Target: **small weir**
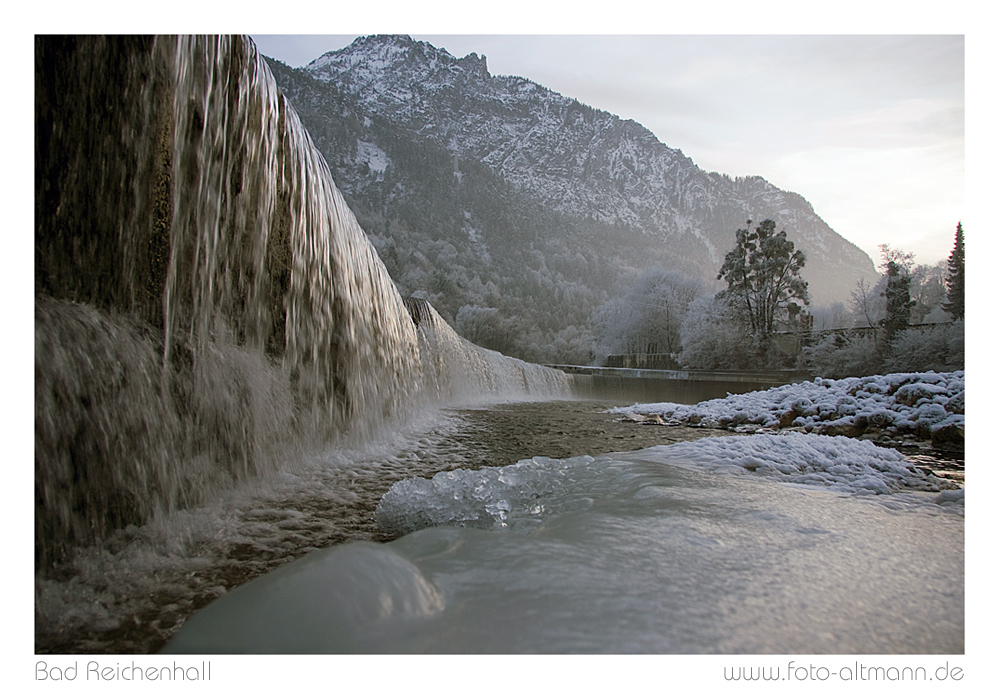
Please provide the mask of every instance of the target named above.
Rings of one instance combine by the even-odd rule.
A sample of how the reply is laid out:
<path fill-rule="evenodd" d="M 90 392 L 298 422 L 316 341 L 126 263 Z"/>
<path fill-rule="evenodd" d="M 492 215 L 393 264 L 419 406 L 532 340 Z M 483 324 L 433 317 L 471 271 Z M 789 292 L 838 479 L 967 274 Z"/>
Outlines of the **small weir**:
<path fill-rule="evenodd" d="M 331 447 L 356 447 L 419 415 L 420 408 L 482 396 L 547 397 L 569 394 L 567 375 L 484 350 L 461 339 L 427 303 L 405 302 L 336 186 L 324 161 L 250 40 L 239 36 L 203 37 L 37 36 L 35 42 L 36 182 L 35 275 L 35 561 L 40 593 L 80 575 L 80 550 L 122 547 L 124 535 L 212 503 L 220 496 L 272 477 Z M 54 598 L 35 596 L 39 635 L 58 638 L 67 622 L 54 610 L 76 595 L 70 585 Z"/>
<path fill-rule="evenodd" d="M 568 374 L 574 394 L 583 398 L 645 403 L 667 401 L 683 404 L 692 404 L 733 394 L 739 394 L 807 380 L 810 376 L 805 372 L 789 370 L 771 371 L 718 371 L 676 370 L 549 365 Z"/>

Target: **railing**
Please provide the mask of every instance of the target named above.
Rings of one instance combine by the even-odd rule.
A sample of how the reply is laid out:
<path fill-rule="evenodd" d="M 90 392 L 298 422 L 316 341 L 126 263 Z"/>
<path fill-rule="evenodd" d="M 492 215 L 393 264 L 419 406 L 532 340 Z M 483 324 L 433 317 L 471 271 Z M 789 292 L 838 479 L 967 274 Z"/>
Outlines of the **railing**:
<path fill-rule="evenodd" d="M 789 369 L 773 370 L 690 370 L 668 369 L 645 369 L 626 367 L 605 367 L 552 364 L 545 365 L 571 374 L 623 378 L 663 379 L 682 381 L 742 382 L 785 383 L 800 382 L 813 378 L 807 371 Z"/>
<path fill-rule="evenodd" d="M 672 355 L 668 353 L 627 353 L 607 355 L 605 366 L 621 368 L 652 369 L 678 369 L 679 365 Z"/>

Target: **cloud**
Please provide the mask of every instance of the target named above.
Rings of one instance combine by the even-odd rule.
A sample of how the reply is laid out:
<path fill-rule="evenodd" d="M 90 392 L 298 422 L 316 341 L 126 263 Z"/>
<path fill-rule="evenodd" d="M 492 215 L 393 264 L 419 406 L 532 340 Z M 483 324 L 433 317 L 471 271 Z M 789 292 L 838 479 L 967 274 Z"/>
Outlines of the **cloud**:
<path fill-rule="evenodd" d="M 835 147 L 831 146 L 811 149 L 777 159 L 764 176 L 781 187 L 781 181 L 796 180 L 798 192 L 811 201 L 819 214 L 835 229 L 874 257 L 878 255 L 878 245 L 884 243 L 915 252 L 918 263 L 933 263 L 946 256 L 951 249 L 954 227 L 961 218 L 964 201 L 964 160 L 937 146 L 880 149 Z"/>
<path fill-rule="evenodd" d="M 962 148 L 964 140 L 964 105 L 960 102 L 929 99 L 906 99 L 873 109 L 859 110 L 846 115 L 822 120 L 817 125 L 824 130 L 823 136 L 829 142 L 850 142 L 855 145 L 885 148 L 904 146 L 940 144 Z"/>

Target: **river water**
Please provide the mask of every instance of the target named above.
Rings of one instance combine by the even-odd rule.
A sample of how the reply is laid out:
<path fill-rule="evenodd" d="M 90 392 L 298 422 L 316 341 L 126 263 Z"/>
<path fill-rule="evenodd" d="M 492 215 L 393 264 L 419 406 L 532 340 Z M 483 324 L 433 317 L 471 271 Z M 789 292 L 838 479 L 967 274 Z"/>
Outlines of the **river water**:
<path fill-rule="evenodd" d="M 159 651 L 193 613 L 234 588 L 312 552 L 348 542 L 386 543 L 413 529 L 397 529 L 375 519 L 379 501 L 397 482 L 444 472 L 508 466 L 532 457 L 559 458 L 625 453 L 618 467 L 601 469 L 608 482 L 639 482 L 628 490 L 663 491 L 656 486 L 674 485 L 682 492 L 703 492 L 693 503 L 726 505 L 725 494 L 783 503 L 787 534 L 766 537 L 779 540 L 818 528 L 831 535 L 831 543 L 869 539 L 888 532 L 882 514 L 907 515 L 909 522 L 892 530 L 941 532 L 918 541 L 932 551 L 943 540 L 953 544 L 939 553 L 931 570 L 944 568 L 943 595 L 913 603 L 937 617 L 937 636 L 899 641 L 903 651 L 954 651 L 962 646 L 962 611 L 945 616 L 961 589 L 961 519 L 950 515 L 926 515 L 926 505 L 908 511 L 841 496 L 803 496 L 802 489 L 748 484 L 745 479 L 697 477 L 691 486 L 692 471 L 655 467 L 651 479 L 649 458 L 629 458 L 629 453 L 650 447 L 734 434 L 720 430 L 633 424 L 605 412 L 612 401 L 556 400 L 452 407 L 429 412 L 404 428 L 353 448 L 342 446 L 300 461 L 265 479 L 247 485 L 197 509 L 185 510 L 143 526 L 123 528 L 102 546 L 82 549 L 52 577 L 36 579 L 36 652 L 144 653 Z M 718 625 L 733 621 L 712 615 L 700 635 L 694 635 L 677 619 L 667 635 L 652 633 L 645 615 L 634 621 L 637 633 L 609 639 L 602 635 L 581 638 L 557 626 L 539 638 L 517 636 L 521 643 L 481 640 L 472 651 L 748 651 L 722 645 Z M 645 564 L 692 549 L 691 530 L 702 531 L 695 523 L 671 526 L 670 534 L 688 535 L 678 543 L 657 532 L 641 533 L 649 515 L 622 513 L 623 506 L 642 504 L 615 495 L 597 497 L 598 502 L 619 502 L 610 514 L 590 511 L 572 522 L 574 549 L 603 534 L 609 548 L 641 553 Z M 529 612 L 538 606 L 523 600 L 525 587 L 545 594 L 549 577 L 564 581 L 563 594 L 546 593 L 550 601 L 566 600 L 548 613 L 557 619 L 580 607 L 579 597 L 592 597 L 624 573 L 592 571 L 574 591 L 558 568 L 571 567 L 557 558 L 554 572 L 521 570 L 535 584 L 518 584 L 521 598 L 482 583 L 450 593 L 483 616 L 499 616 L 502 599 Z M 497 534 L 476 530 L 480 542 L 464 547 L 476 565 L 467 567 L 465 577 L 503 571 L 510 582 L 520 577 L 508 571 L 531 554 L 544 554 L 552 545 L 520 544 L 521 553 L 508 551 L 516 542 L 497 540 Z M 689 581 L 705 575 L 681 570 L 673 586 L 691 605 L 675 606 L 673 615 L 698 616 L 715 596 L 736 603 L 732 580 L 704 589 Z M 601 613 L 626 621 L 666 595 L 640 577 L 633 593 Z M 370 640 L 364 650 L 348 645 L 320 651 L 471 651 L 459 646 L 423 649 L 426 630 L 405 638 Z M 763 568 L 776 585 L 789 565 L 766 562 L 774 545 L 761 542 L 742 567 Z M 763 538 L 753 526 L 773 528 L 775 519 L 754 517 L 735 535 L 710 537 L 728 543 Z M 781 587 L 806 586 L 815 562 L 793 570 Z M 794 516 L 794 505 L 825 511 L 823 515 Z M 851 631 L 837 630 L 842 650 L 851 650 Z M 746 551 L 718 555 L 726 564 L 747 558 Z M 916 568 L 913 580 L 896 584 L 912 588 L 929 576 Z M 748 509 L 737 500 L 733 514 L 710 519 L 727 522 Z M 802 651 L 780 636 L 773 650 Z M 431 639 L 450 639 L 464 628 L 461 623 Z M 775 509 L 771 504 L 749 509 L 753 517 Z M 365 562 L 366 581 L 380 566 Z M 928 561 L 921 547 L 907 559 Z M 293 650 L 318 651 L 298 639 Z M 862 511 L 859 516 L 842 510 L 847 504 Z M 408 554 L 426 564 L 427 554 Z M 340 588 L 345 597 L 354 590 L 347 584 Z M 656 511 L 670 510 L 672 497 Z M 454 540 L 454 535 L 423 538 Z M 584 490 L 586 502 L 596 495 Z"/>
<path fill-rule="evenodd" d="M 130 527 L 115 533 L 104 548 L 84 548 L 51 578 L 37 579 L 36 651 L 40 653 L 89 652 L 156 652 L 186 617 L 227 590 L 316 549 L 355 540 L 387 541 L 393 537 L 381 532 L 373 517 L 380 498 L 395 482 L 412 477 L 430 477 L 441 471 L 507 465 L 538 454 L 559 457 L 627 450 L 727 433 L 719 431 L 681 428 L 666 429 L 618 422 L 604 411 L 612 404 L 595 401 L 522 402 L 435 410 L 413 421 L 409 426 L 353 448 L 344 446 L 319 454 L 198 509 L 183 511 L 142 527 Z"/>

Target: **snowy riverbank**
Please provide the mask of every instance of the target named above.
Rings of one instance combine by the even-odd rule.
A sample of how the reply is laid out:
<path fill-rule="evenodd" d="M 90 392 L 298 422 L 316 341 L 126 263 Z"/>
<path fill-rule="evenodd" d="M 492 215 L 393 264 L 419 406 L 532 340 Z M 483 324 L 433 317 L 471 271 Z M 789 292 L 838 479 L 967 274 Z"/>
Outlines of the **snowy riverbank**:
<path fill-rule="evenodd" d="M 609 410 L 638 423 L 677 424 L 766 432 L 786 429 L 835 436 L 845 436 L 891 442 L 907 438 L 928 439 L 937 444 L 964 444 L 964 371 L 950 372 L 903 373 L 833 380 L 816 377 L 815 381 L 794 384 L 686 405 L 671 403 L 638 404 Z"/>

